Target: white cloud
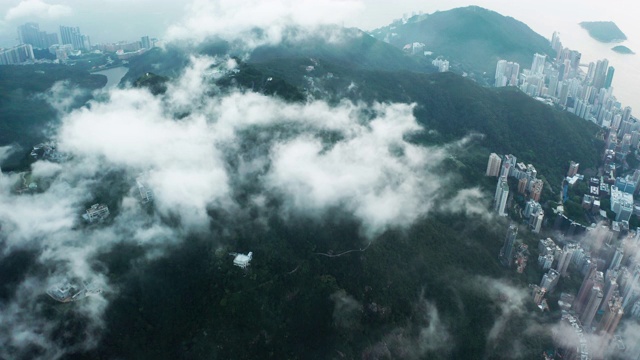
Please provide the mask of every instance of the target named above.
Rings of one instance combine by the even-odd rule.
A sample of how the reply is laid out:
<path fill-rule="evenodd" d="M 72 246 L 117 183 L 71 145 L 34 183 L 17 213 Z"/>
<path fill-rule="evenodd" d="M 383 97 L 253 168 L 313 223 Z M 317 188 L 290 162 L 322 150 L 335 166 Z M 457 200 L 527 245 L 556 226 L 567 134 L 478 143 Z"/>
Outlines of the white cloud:
<path fill-rule="evenodd" d="M 413 115 L 414 106 L 409 104 L 356 104 L 348 102 L 331 105 L 323 101 L 292 103 L 256 93 L 236 91 L 221 93 L 211 81 L 236 66 L 231 60 L 196 57 L 181 77 L 170 83 L 165 95 L 153 96 L 144 89 L 115 89 L 84 107 L 63 115 L 55 139 L 59 149 L 70 156 L 62 163 L 39 161 L 32 165 L 32 175 L 41 186 L 36 193 L 19 195 L 10 192 L 20 175 L 0 176 L 0 241 L 7 255 L 17 248 L 35 251 L 37 264 L 46 272 L 26 275 L 10 303 L 0 309 L 0 343 L 0 349 L 38 344 L 48 349 L 45 358 L 55 358 L 65 351 L 50 340 L 51 327 L 59 325 L 56 321 L 47 321 L 33 309 L 41 305 L 44 288 L 68 278 L 95 284 L 108 292 L 114 292 L 104 271 L 94 265 L 96 257 L 122 242 L 144 246 L 146 259 L 162 256 L 166 248 L 195 233 L 210 237 L 211 211 L 227 214 L 231 218 L 250 210 L 268 216 L 270 199 L 279 199 L 281 214 L 286 221 L 291 214 L 304 214 L 320 221 L 329 210 L 338 207 L 361 221 L 363 234 L 373 239 L 387 228 L 407 226 L 433 209 L 446 183 L 446 176 L 436 170 L 447 155 L 446 148 L 431 148 L 413 144 L 404 138 L 411 133 L 423 131 Z M 89 329 L 101 329 L 106 297 L 97 296 L 78 303 L 74 311 L 84 317 Z M 84 226 L 79 219 L 86 206 L 97 201 L 99 196 L 113 205 L 110 221 L 96 226 Z M 425 312 L 428 325 L 422 326 L 420 337 L 411 341 L 424 347 L 420 352 L 430 351 L 435 343 L 430 342 L 442 327 L 434 306 Z M 154 201 L 146 209 L 136 199 L 135 177 L 144 172 L 147 184 L 154 192 Z M 247 186 L 253 188 L 247 210 L 236 203 L 236 195 Z M 340 308 L 356 315 L 359 307 L 354 299 L 343 297 Z M 58 85 L 49 94 L 57 96 L 75 96 Z M 95 343 L 96 337 L 78 341 L 78 346 L 87 347 Z M 461 194 L 473 199 L 477 192 Z"/>
<path fill-rule="evenodd" d="M 442 356 L 448 354 L 454 347 L 449 329 L 446 323 L 442 320 L 438 310 L 435 304 L 424 298 L 424 292 L 415 305 L 410 323 L 401 328 L 397 328 L 385 335 L 381 341 L 364 350 L 363 354 L 363 358 L 390 358 L 413 359 L 421 359 L 427 357 L 431 354 L 436 353 Z"/>
<path fill-rule="evenodd" d="M 56 19 L 68 16 L 73 12 L 71 8 L 65 5 L 55 4 L 50 4 L 41 0 L 23 0 L 13 7 L 9 9 L 5 15 L 5 20 L 10 21 L 22 18 L 34 18 L 34 17 L 42 19 Z"/>
<path fill-rule="evenodd" d="M 16 152 L 17 148 L 16 147 L 11 145 L 6 145 L 8 146 L 0 146 L 0 167 L 4 161 L 9 157 Z"/>
<path fill-rule="evenodd" d="M 244 46 L 251 48 L 266 44 L 276 44 L 283 40 L 286 28 L 293 25 L 298 25 L 309 28 L 331 24 L 338 24 L 364 7 L 363 2 L 359 0 L 223 0 L 216 1 L 208 0 L 195 0 L 189 5 L 186 17 L 182 22 L 169 28 L 166 36 L 167 40 L 189 40 L 199 42 L 209 37 L 216 37 L 229 41 L 241 41 Z"/>
<path fill-rule="evenodd" d="M 267 176 L 267 186 L 284 194 L 295 211 L 316 211 L 336 206 L 342 206 L 351 211 L 364 222 L 367 235 L 373 236 L 393 225 L 407 225 L 430 210 L 442 184 L 437 174 L 428 171 L 442 161 L 445 153 L 440 150 L 421 147 L 407 142 L 403 139 L 404 135 L 421 129 L 412 114 L 413 107 L 409 105 L 379 105 L 375 107 L 379 116 L 365 125 L 359 125 L 358 113 L 352 113 L 345 139 L 327 148 L 318 138 L 305 136 L 277 144 L 272 151 L 272 170 Z M 333 114 L 346 110 L 339 108 L 322 115 L 329 120 Z"/>

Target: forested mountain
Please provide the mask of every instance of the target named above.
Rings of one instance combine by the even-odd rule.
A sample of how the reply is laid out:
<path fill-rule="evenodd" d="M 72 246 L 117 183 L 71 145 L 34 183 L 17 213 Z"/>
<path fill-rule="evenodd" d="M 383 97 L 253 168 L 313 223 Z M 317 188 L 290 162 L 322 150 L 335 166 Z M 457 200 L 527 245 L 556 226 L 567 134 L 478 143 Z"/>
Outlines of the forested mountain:
<path fill-rule="evenodd" d="M 530 299 L 529 283 L 539 283 L 543 271 L 537 266 L 539 237 L 523 228 L 517 239 L 528 246 L 529 266 L 521 273 L 502 267 L 498 259 L 509 220 L 489 212 L 496 179 L 484 176 L 489 153 L 512 154 L 536 167 L 547 191 L 557 192 L 570 160 L 580 162 L 580 170 L 596 166 L 602 145 L 598 126 L 529 97 L 516 88 L 489 88 L 452 72 L 436 73 L 427 56 L 405 54 L 400 48 L 408 42 L 423 42 L 434 56 L 444 56 L 465 71 L 490 75 L 499 57 L 527 65 L 534 52 L 550 53 L 547 41 L 520 22 L 475 6 L 413 18 L 373 32 L 375 37 L 356 29 L 323 28 L 324 34 L 302 36 L 292 27 L 283 42 L 248 50 L 215 38 L 195 46 L 171 44 L 131 59 L 121 87 L 147 88 L 151 91 L 124 90 L 96 99 L 78 114 L 67 117 L 64 128 L 68 149 L 79 154 L 58 170 L 43 173 L 62 184 L 54 204 L 73 198 L 64 215 L 82 212 L 81 204 L 106 203 L 112 211 L 107 222 L 64 225 L 33 240 L 48 247 L 29 246 L 11 262 L 0 257 L 0 303 L 20 304 L 21 279 L 42 278 L 73 260 L 68 272 L 80 269 L 106 285 L 97 302 L 57 304 L 31 284 L 28 313 L 34 324 L 52 323 L 42 340 L 64 350 L 63 359 L 459 359 L 537 358 L 554 346 L 550 324 L 558 322 L 557 300 L 549 312 L 541 312 Z M 19 142 L 26 157 L 29 145 L 44 138 L 43 127 L 58 128 L 55 111 L 45 99 L 55 81 L 68 79 L 80 95 L 75 106 L 85 104 L 105 80 L 74 68 L 39 66 L 0 67 L 0 146 Z M 6 199 L 38 201 L 51 192 L 47 188 L 20 195 L 6 191 Z M 48 353 L 45 345 L 8 349 L 26 358 Z M 154 177 L 153 202 L 141 204 L 144 176 Z M 251 266 L 239 268 L 232 257 L 252 252 Z M 10 241 L 0 227 L 0 253 Z M 87 304 L 88 314 L 74 311 L 76 304 Z M 28 170 L 29 162 L 24 162 L 14 170 Z M 309 192 L 324 199 L 307 198 Z"/>
<path fill-rule="evenodd" d="M 475 6 L 470 6 L 424 15 L 418 15 L 403 21 L 399 20 L 387 26 L 371 31 L 372 35 L 399 48 L 415 42 L 425 44 L 424 51 L 434 52 L 431 57 L 441 56 L 450 61 L 456 69 L 469 73 L 476 79 L 488 79 L 489 85 L 495 73 L 496 62 L 501 59 L 518 62 L 522 68 L 529 68 L 534 53 L 554 55 L 548 40 L 533 31 L 525 24 L 513 18 L 504 16 L 493 11 Z"/>
<path fill-rule="evenodd" d="M 21 161 L 32 146 L 39 142 L 46 140 L 51 126 L 55 123 L 57 115 L 54 108 L 47 103 L 46 93 L 57 82 L 66 82 L 78 91 L 76 101 L 68 105 L 75 106 L 85 103 L 91 96 L 90 91 L 105 86 L 107 79 L 102 75 L 92 75 L 87 71 L 68 66 L 52 65 L 15 66 L 0 66 L 0 147 L 13 144 L 22 149 L 4 163 L 3 169 L 8 170 L 19 167 Z"/>

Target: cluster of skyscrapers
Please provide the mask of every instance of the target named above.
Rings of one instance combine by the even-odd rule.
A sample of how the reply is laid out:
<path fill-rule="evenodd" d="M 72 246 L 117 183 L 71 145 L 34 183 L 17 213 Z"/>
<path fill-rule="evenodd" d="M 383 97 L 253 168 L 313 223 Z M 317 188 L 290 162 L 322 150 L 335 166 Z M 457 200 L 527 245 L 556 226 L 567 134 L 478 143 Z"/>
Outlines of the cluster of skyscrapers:
<path fill-rule="evenodd" d="M 615 220 L 608 226 L 583 227 L 586 235 L 579 244 L 563 238 L 563 245 L 559 246 L 550 238 L 540 240 L 538 248 L 538 266 L 545 271 L 540 283 L 530 285 L 532 297 L 540 309 L 549 309 L 545 297 L 567 276 L 579 276 L 583 279 L 576 294 L 562 293 L 558 302 L 563 314 L 562 318 L 575 332 L 579 343 L 561 351 L 564 358 L 589 358 L 602 356 L 603 349 L 613 344 L 614 334 L 624 315 L 640 319 L 640 260 L 636 254 L 640 248 L 640 231 L 629 230 L 629 221 L 634 212 L 640 213 L 640 209 L 635 207 L 633 197 L 640 187 L 640 170 L 635 170 L 632 175 L 616 176 L 628 155 L 635 156 L 635 152 L 640 146 L 640 123 L 632 116 L 630 107 L 622 107 L 613 94 L 612 83 L 615 71 L 606 58 L 581 66 L 581 53 L 563 47 L 558 34 L 554 33 L 550 44 L 556 53 L 555 59 L 548 59 L 546 55 L 534 54 L 531 68 L 521 71 L 518 63 L 499 60 L 496 67 L 495 86 L 517 86 L 528 95 L 560 106 L 582 118 L 593 122 L 606 129 L 603 172 L 599 176 L 589 179 L 588 193 L 584 194 L 582 208 L 596 214 L 600 213 L 601 198 L 609 198 L 611 205 L 606 210 L 615 213 Z M 494 210 L 500 215 L 504 215 L 509 193 L 508 177 L 517 177 L 518 192 L 529 195 L 523 214 L 533 232 L 538 232 L 544 216 L 539 200 L 542 184 L 537 182 L 535 168 L 518 163 L 512 155 L 501 156 L 491 153 L 487 166 L 486 175 L 499 177 L 493 204 Z M 518 259 L 516 242 L 517 227 L 510 225 L 500 255 L 502 264 L 509 267 Z M 567 188 L 585 177 L 578 174 L 580 164 L 571 161 L 563 187 L 563 202 L 567 197 Z M 634 357 L 640 358 L 640 345 L 625 344 Z M 596 334 L 602 343 L 590 344 L 585 334 Z M 559 211 L 555 228 L 563 214 Z"/>
<path fill-rule="evenodd" d="M 630 107 L 623 108 L 613 95 L 612 83 L 615 71 L 614 67 L 610 66 L 608 60 L 604 59 L 589 63 L 586 71 L 581 68 L 581 54 L 577 51 L 563 47 L 558 34 L 554 32 L 551 42 L 552 47 L 556 53 L 555 59 L 547 59 L 547 55 L 541 54 L 534 54 L 531 68 L 520 71 L 520 64 L 501 60 L 497 62 L 494 86 L 498 87 L 505 86 L 518 86 L 522 91 L 531 96 L 545 98 L 565 108 L 569 111 L 584 119 L 592 121 L 604 127 L 611 127 L 619 130 L 623 121 L 630 122 Z"/>
<path fill-rule="evenodd" d="M 59 38 L 57 33 L 49 33 L 40 30 L 38 23 L 27 23 L 18 27 L 18 31 L 19 39 L 21 44 L 30 44 L 33 48 L 42 49 L 48 49 L 51 45 L 60 44 Z"/>
<path fill-rule="evenodd" d="M 57 33 L 48 33 L 39 29 L 39 25 L 36 23 L 27 23 L 18 27 L 18 32 L 20 43 L 30 45 L 34 48 L 39 49 L 48 49 L 54 45 L 72 45 L 75 50 L 90 50 L 91 46 L 89 37 L 81 33 L 79 27 L 60 26 L 60 39 Z"/>
<path fill-rule="evenodd" d="M 509 190 L 508 177 L 512 177 L 518 180 L 518 192 L 527 196 L 535 202 L 539 202 L 543 187 L 543 181 L 537 178 L 537 172 L 534 166 L 530 164 L 526 165 L 522 162 L 518 163 L 516 157 L 512 155 L 504 155 L 502 157 L 492 152 L 489 157 L 486 173 L 487 176 L 497 176 L 498 180 L 494 197 L 493 208 L 500 216 L 506 216 L 507 201 L 509 196 Z M 538 233 L 544 217 L 544 213 L 539 206 L 538 210 L 529 214 L 528 218 L 533 217 L 533 230 Z"/>
<path fill-rule="evenodd" d="M 0 65 L 7 65 L 23 63 L 25 62 L 34 60 L 34 56 L 33 49 L 31 45 L 25 44 L 27 45 L 19 45 L 15 47 L 8 49 L 0 49 Z"/>
<path fill-rule="evenodd" d="M 138 54 L 150 49 L 154 46 L 155 39 L 150 39 L 149 36 L 143 36 L 140 41 L 128 42 L 121 42 L 114 44 L 98 44 L 98 46 L 92 46 L 89 36 L 82 34 L 79 27 L 59 26 L 60 37 L 57 33 L 48 33 L 45 31 L 41 31 L 37 23 L 27 23 L 18 27 L 18 37 L 21 44 L 9 49 L 0 49 L 0 65 L 9 65 L 33 62 L 35 60 L 34 49 L 47 50 L 59 60 L 63 61 L 67 60 L 70 55 L 77 56 L 81 55 L 82 51 L 89 51 L 94 49 L 106 52 L 114 52 L 118 58 L 127 58 Z"/>
<path fill-rule="evenodd" d="M 546 271 L 539 284 L 531 284 L 531 296 L 540 309 L 548 309 L 545 296 L 555 290 L 561 279 L 568 277 L 584 276 L 577 293 L 573 294 L 562 293 L 558 302 L 563 314 L 563 319 L 579 333 L 590 333 L 598 335 L 601 343 L 595 344 L 586 344 L 584 348 L 576 347 L 564 349 L 564 355 L 591 354 L 608 346 L 625 314 L 635 318 L 640 318 L 640 264 L 637 255 L 640 245 L 640 231 L 635 232 L 601 226 L 592 229 L 589 235 L 579 243 L 567 242 L 561 247 L 550 238 L 538 240 L 538 266 Z M 517 230 L 512 224 L 507 231 L 507 236 L 500 255 L 503 264 L 509 266 L 514 256 L 513 252 Z M 636 344 L 625 344 L 630 347 Z M 632 352 L 640 352 L 638 348 Z"/>
<path fill-rule="evenodd" d="M 18 37 L 21 44 L 12 48 L 6 49 L 0 49 L 0 65 L 6 65 L 19 64 L 35 60 L 33 49 L 44 49 L 60 58 L 66 59 L 70 52 L 74 50 L 78 51 L 83 50 L 87 51 L 91 49 L 89 37 L 81 33 L 79 27 L 74 27 L 60 26 L 60 37 L 55 33 L 48 33 L 45 31 L 41 31 L 37 23 L 27 23 L 18 27 Z"/>

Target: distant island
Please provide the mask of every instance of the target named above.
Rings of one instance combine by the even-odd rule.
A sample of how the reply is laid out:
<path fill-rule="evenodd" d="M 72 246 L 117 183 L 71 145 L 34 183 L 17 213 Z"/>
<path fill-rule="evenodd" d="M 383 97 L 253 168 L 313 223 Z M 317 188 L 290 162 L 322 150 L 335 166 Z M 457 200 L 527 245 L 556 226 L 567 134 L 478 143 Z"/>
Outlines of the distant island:
<path fill-rule="evenodd" d="M 619 45 L 614 47 L 613 46 L 612 50 L 618 53 L 623 54 L 634 54 L 636 53 L 629 48 L 623 45 Z"/>
<path fill-rule="evenodd" d="M 608 43 L 615 42 L 619 42 L 627 39 L 626 35 L 622 32 L 614 22 L 610 21 L 598 21 L 596 22 L 581 22 L 580 26 L 588 31 L 590 36 L 595 39 L 601 42 Z"/>

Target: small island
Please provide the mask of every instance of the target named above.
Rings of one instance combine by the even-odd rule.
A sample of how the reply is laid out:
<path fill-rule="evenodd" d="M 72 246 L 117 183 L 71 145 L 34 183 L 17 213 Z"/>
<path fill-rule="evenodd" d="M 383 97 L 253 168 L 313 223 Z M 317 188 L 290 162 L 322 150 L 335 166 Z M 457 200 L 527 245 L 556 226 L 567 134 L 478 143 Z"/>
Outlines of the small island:
<path fill-rule="evenodd" d="M 613 46 L 612 50 L 618 53 L 623 54 L 634 54 L 636 53 L 629 48 L 623 45 L 619 45 L 614 47 Z"/>
<path fill-rule="evenodd" d="M 607 43 L 623 41 L 627 39 L 626 35 L 622 32 L 614 22 L 610 21 L 598 21 L 594 22 L 581 22 L 580 25 L 582 28 L 586 29 L 591 37 L 601 42 Z"/>

